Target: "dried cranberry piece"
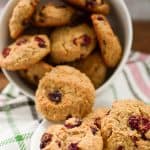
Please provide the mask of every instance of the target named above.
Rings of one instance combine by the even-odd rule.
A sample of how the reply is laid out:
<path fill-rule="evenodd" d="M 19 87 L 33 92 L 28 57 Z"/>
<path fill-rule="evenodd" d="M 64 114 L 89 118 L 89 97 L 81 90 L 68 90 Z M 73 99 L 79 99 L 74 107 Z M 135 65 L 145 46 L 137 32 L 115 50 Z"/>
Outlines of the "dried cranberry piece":
<path fill-rule="evenodd" d="M 23 38 L 21 39 L 20 39 L 16 41 L 16 45 L 20 46 L 21 45 L 26 43 L 27 41 L 27 39 Z"/>
<path fill-rule="evenodd" d="M 4 48 L 4 50 L 2 52 L 3 57 L 6 58 L 9 54 L 11 49 L 9 48 Z"/>
<path fill-rule="evenodd" d="M 91 132 L 92 130 L 93 135 L 97 135 L 96 134 L 98 131 L 98 129 L 94 127 L 91 127 Z"/>
<path fill-rule="evenodd" d="M 40 149 L 42 149 L 46 147 L 51 141 L 52 139 L 52 135 L 48 133 L 44 133 L 41 139 Z"/>
<path fill-rule="evenodd" d="M 82 120 L 78 118 L 76 118 L 75 122 L 73 124 L 67 123 L 66 122 L 64 126 L 69 129 L 71 129 L 75 127 L 79 127 L 82 123 Z"/>
<path fill-rule="evenodd" d="M 124 150 L 124 147 L 123 146 L 119 146 L 117 150 Z"/>
<path fill-rule="evenodd" d="M 101 117 L 100 119 L 99 117 L 95 119 L 94 124 L 99 130 L 101 127 L 100 125 Z"/>
<path fill-rule="evenodd" d="M 45 41 L 40 37 L 36 36 L 38 37 L 35 37 L 35 41 L 37 41 L 39 46 L 39 47 L 44 48 L 46 47 Z"/>
<path fill-rule="evenodd" d="M 97 20 L 101 21 L 104 20 L 102 16 L 98 16 L 97 19 Z"/>
<path fill-rule="evenodd" d="M 136 147 L 137 147 L 137 143 L 135 143 L 139 140 L 138 139 L 136 136 L 132 136 L 131 138 L 135 146 Z"/>
<path fill-rule="evenodd" d="M 135 130 L 139 130 L 140 118 L 139 116 L 131 116 L 128 121 L 128 123 L 132 130 L 137 129 Z"/>
<path fill-rule="evenodd" d="M 72 118 L 72 115 L 70 114 L 66 117 L 66 121 L 67 120 L 70 118 Z"/>
<path fill-rule="evenodd" d="M 145 135 L 146 131 L 147 133 L 149 129 L 150 131 L 150 119 L 140 116 L 130 116 L 129 121 L 128 119 L 128 123 L 132 130 L 136 129 L 141 135 L 143 139 L 146 139 Z"/>
<path fill-rule="evenodd" d="M 79 149 L 77 145 L 79 144 L 77 143 L 71 143 L 68 148 L 68 150 L 79 150 Z"/>
<path fill-rule="evenodd" d="M 56 142 L 58 145 L 58 147 L 61 147 L 61 142 L 57 140 Z"/>
<path fill-rule="evenodd" d="M 90 36 L 89 36 L 85 34 L 79 37 L 74 39 L 73 42 L 75 45 L 78 45 L 78 43 L 82 46 L 87 46 L 91 43 L 91 39 Z"/>
<path fill-rule="evenodd" d="M 62 93 L 61 95 L 60 91 L 56 90 L 55 91 L 48 94 L 48 98 L 52 101 L 57 103 L 61 102 L 62 98 Z"/>

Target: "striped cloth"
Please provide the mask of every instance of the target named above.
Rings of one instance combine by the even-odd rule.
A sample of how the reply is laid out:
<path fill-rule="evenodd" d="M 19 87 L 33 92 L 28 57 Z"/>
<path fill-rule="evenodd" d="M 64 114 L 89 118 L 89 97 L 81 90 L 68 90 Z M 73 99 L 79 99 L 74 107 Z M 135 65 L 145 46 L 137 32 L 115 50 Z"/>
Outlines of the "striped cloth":
<path fill-rule="evenodd" d="M 10 84 L 0 95 L 0 118 L 1 122 L 0 127 L 0 150 L 29 150 L 31 136 L 41 121 L 37 114 L 35 110 L 34 103 L 33 101 L 22 94 L 17 88 Z M 110 86 L 97 97 L 97 98 L 101 103 L 102 106 L 110 105 L 115 99 L 136 98 L 150 104 L 150 56 L 143 54 L 135 53 L 131 55 L 131 56 L 123 71 L 121 72 Z"/>

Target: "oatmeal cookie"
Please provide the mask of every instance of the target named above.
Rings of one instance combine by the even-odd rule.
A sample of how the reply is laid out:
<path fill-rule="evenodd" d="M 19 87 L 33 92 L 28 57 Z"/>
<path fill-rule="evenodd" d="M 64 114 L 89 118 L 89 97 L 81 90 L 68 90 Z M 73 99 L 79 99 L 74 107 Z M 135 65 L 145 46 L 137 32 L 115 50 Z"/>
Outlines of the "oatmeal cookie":
<path fill-rule="evenodd" d="M 50 41 L 46 35 L 37 35 L 31 36 L 25 35 L 16 40 L 16 41 L 3 50 L 0 54 L 0 66 L 8 70 L 17 70 L 26 69 L 35 64 L 45 57 L 46 55 L 50 53 Z"/>
<path fill-rule="evenodd" d="M 50 58 L 53 62 L 57 64 L 65 62 L 70 62 L 78 59 L 87 57 L 94 49 L 96 45 L 96 37 L 93 29 L 86 24 L 82 24 L 77 26 L 71 27 L 62 27 L 57 29 L 52 32 L 50 38 L 51 38 L 52 46 L 51 58 Z"/>
<path fill-rule="evenodd" d="M 36 108 L 39 113 L 40 113 L 49 120 L 59 121 L 64 120 L 69 116 L 82 117 L 91 112 L 93 105 L 95 97 L 95 90 L 91 82 L 87 76 L 76 69 L 72 67 L 66 66 L 58 66 L 54 68 L 53 68 L 51 72 L 46 74 L 40 81 L 37 92 L 36 93 Z"/>
<path fill-rule="evenodd" d="M 150 106 L 143 103 L 143 102 L 136 100 L 127 100 L 123 101 L 118 101 L 114 102 L 111 110 L 107 116 L 102 119 L 101 124 L 101 130 L 104 141 L 104 149 L 109 150 L 150 150 Z"/>
<path fill-rule="evenodd" d="M 112 68 L 117 66 L 121 59 L 122 55 L 122 48 L 120 42 L 118 38 L 113 31 L 106 17 L 102 15 L 97 14 L 93 14 L 95 15 L 92 15 L 92 19 L 96 34 L 97 34 L 97 36 L 100 48 L 101 48 L 101 52 L 103 59 L 105 62 L 107 66 Z"/>
<path fill-rule="evenodd" d="M 13 10 L 12 15 L 10 19 L 9 24 L 10 36 L 14 39 L 15 39 L 19 36 L 21 35 L 21 34 L 28 25 L 34 12 L 39 1 L 40 0 L 19 0 L 17 4 Z"/>

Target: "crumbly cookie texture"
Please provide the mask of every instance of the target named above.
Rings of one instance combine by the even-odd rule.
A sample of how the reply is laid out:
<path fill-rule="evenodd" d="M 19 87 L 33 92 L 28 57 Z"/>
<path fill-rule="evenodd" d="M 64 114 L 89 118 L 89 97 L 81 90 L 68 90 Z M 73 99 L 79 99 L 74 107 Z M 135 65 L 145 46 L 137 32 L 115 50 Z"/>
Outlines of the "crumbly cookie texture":
<path fill-rule="evenodd" d="M 87 114 L 91 112 L 93 105 L 93 104 L 95 97 L 95 90 L 92 83 L 91 82 L 87 76 L 79 71 L 72 67 L 66 66 L 58 66 L 55 68 L 53 68 L 51 72 L 46 74 L 42 79 L 39 84 L 36 94 L 36 107 L 37 111 L 43 115 L 43 116 L 49 120 L 53 120 L 58 121 L 65 120 L 68 116 L 83 117 Z"/>
<path fill-rule="evenodd" d="M 17 4 L 13 10 L 12 15 L 10 19 L 9 24 L 10 36 L 14 39 L 18 38 L 17 37 L 21 35 L 21 34 L 28 25 L 33 14 L 39 1 L 40 0 L 19 0 Z"/>
<path fill-rule="evenodd" d="M 45 57 L 46 55 L 50 53 L 50 41 L 46 35 L 36 35 L 32 36 L 23 36 L 18 39 L 13 43 L 3 50 L 0 54 L 0 66 L 8 70 L 17 70 L 26 69 L 35 64 Z"/>
<path fill-rule="evenodd" d="M 51 66 L 48 64 L 42 61 L 41 62 L 37 62 L 39 63 L 33 65 L 27 69 L 23 70 L 21 70 L 19 71 L 19 75 L 24 79 L 30 83 L 36 86 L 38 86 L 39 80 L 43 78 L 42 77 L 46 74 L 44 73 L 49 72 L 52 70 L 52 66 Z"/>
<path fill-rule="evenodd" d="M 64 125 L 55 125 L 50 127 L 43 135 L 41 139 L 41 141 L 40 148 L 43 150 L 54 150 L 58 149 L 63 150 L 79 150 L 77 149 L 84 150 L 102 150 L 103 148 L 103 142 L 100 130 L 94 123 L 88 124 L 88 125 L 85 123 L 83 122 L 85 121 L 78 118 L 74 117 L 73 118 L 69 118 L 69 119 L 65 121 Z M 100 112 L 103 113 L 103 110 Z"/>
<path fill-rule="evenodd" d="M 66 25 L 70 23 L 71 23 L 72 20 L 75 15 L 75 10 L 71 7 L 64 4 L 56 4 L 50 3 L 48 4 L 47 4 L 41 7 L 40 10 L 38 10 L 34 17 L 34 23 L 36 26 L 49 27 L 61 26 Z"/>
<path fill-rule="evenodd" d="M 51 57 L 50 59 L 55 63 L 57 63 L 70 62 L 78 59 L 87 57 L 94 49 L 96 45 L 96 37 L 93 29 L 86 24 L 82 24 L 77 26 L 71 27 L 62 27 L 55 30 L 51 33 L 52 48 Z"/>
<path fill-rule="evenodd" d="M 106 17 L 102 15 L 98 14 L 95 14 L 91 16 L 92 20 L 98 40 L 100 48 L 101 48 L 101 53 L 104 60 L 107 66 L 112 68 L 117 66 L 120 61 L 120 60 L 122 56 L 122 48 L 118 38 L 113 31 Z"/>
<path fill-rule="evenodd" d="M 128 100 L 124 101 L 118 101 L 114 102 L 111 110 L 107 116 L 102 119 L 101 124 L 101 130 L 104 141 L 104 149 L 109 150 L 150 150 L 150 106 L 146 105 L 142 102 L 137 100 Z"/>
<path fill-rule="evenodd" d="M 105 14 L 105 15 L 109 14 L 110 8 L 108 4 L 109 3 L 104 2 L 106 1 L 100 0 L 64 0 L 66 1 L 73 5 L 83 8 L 86 10 L 87 10 L 93 13 L 98 13 Z"/>
<path fill-rule="evenodd" d="M 107 73 L 107 67 L 103 61 L 100 55 L 100 51 L 99 53 L 97 52 L 93 52 L 95 53 L 90 54 L 87 58 L 77 61 L 71 64 L 82 72 L 86 74 L 91 80 L 95 87 L 96 88 L 98 88 L 104 81 L 106 77 Z"/>

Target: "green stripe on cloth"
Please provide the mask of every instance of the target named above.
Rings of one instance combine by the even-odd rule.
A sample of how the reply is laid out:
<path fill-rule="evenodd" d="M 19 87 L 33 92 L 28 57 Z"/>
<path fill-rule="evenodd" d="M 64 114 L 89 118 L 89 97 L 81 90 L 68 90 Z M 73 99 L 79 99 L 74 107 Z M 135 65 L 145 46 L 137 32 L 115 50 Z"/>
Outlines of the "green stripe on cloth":
<path fill-rule="evenodd" d="M 117 93 L 117 91 L 114 85 L 110 85 L 110 87 L 112 91 L 114 99 L 117 99 L 118 98 Z"/>
<path fill-rule="evenodd" d="M 15 143 L 16 141 L 16 137 L 11 137 L 9 138 L 4 140 L 0 142 L 0 147 L 2 147 L 12 143 Z M 24 137 L 19 140 L 23 140 L 21 139 L 25 140 L 30 139 L 33 133 L 25 133 L 20 136 Z"/>
<path fill-rule="evenodd" d="M 24 137 L 22 136 L 17 128 L 16 124 L 15 126 L 15 121 L 13 119 L 11 115 L 11 110 L 9 106 L 7 105 L 5 106 L 4 107 L 4 111 L 6 114 L 6 118 L 7 116 L 6 120 L 7 118 L 8 123 L 12 130 L 15 137 L 15 139 L 18 145 L 20 150 L 26 150 L 26 146 L 24 142 Z M 8 93 L 10 96 L 12 91 L 13 93 L 13 86 L 10 86 L 10 87 L 7 93 Z M 5 101 L 5 103 L 10 100 L 6 98 Z"/>

